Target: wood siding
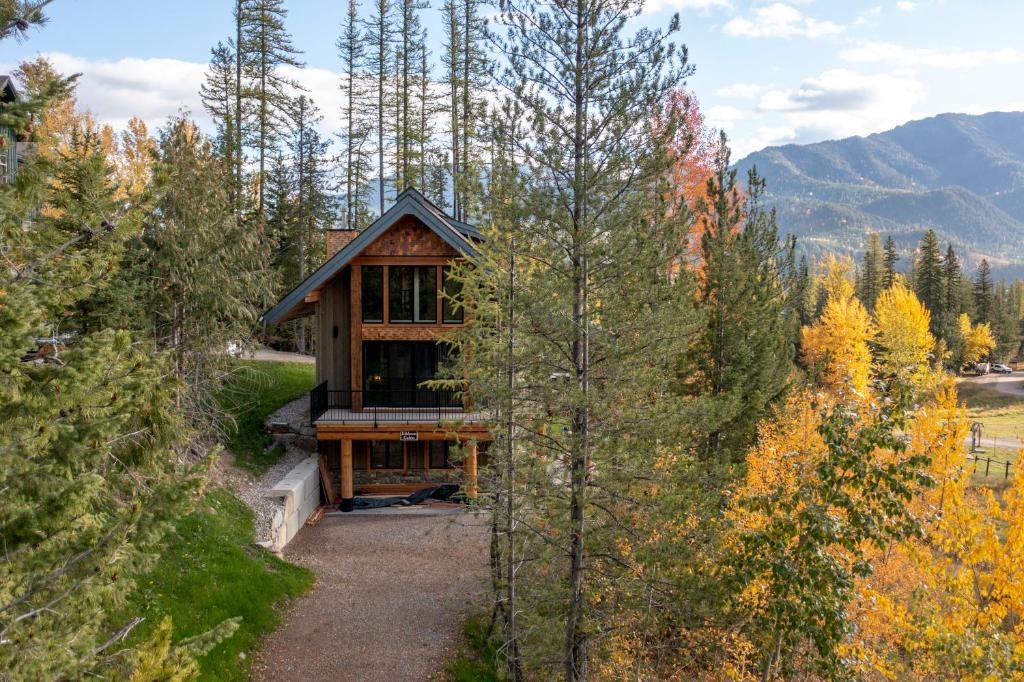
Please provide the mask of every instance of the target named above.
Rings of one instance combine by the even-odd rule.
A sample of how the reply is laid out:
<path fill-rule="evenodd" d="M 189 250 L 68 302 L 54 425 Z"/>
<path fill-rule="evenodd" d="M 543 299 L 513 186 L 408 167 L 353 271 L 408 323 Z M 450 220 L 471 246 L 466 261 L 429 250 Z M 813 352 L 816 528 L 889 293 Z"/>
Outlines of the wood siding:
<path fill-rule="evenodd" d="M 321 290 L 317 304 L 318 330 L 318 343 L 316 357 L 316 366 L 317 384 L 327 380 L 329 389 L 344 389 L 350 387 L 351 379 L 350 310 L 351 306 L 349 269 L 345 269 Z M 337 335 L 333 332 L 337 326 Z"/>

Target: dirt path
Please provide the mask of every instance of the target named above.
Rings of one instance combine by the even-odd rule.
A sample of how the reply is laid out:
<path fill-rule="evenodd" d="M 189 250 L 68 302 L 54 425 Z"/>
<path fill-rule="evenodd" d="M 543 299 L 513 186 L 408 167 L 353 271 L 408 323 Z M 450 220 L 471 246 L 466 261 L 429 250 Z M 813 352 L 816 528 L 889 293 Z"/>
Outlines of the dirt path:
<path fill-rule="evenodd" d="M 295 603 L 281 627 L 265 640 L 253 668 L 252 679 L 257 681 L 422 682 L 440 673 L 461 643 L 461 625 L 471 603 L 482 601 L 487 577 L 488 529 L 484 518 L 468 514 L 442 516 L 352 515 L 325 517 L 317 526 L 305 528 L 285 550 L 286 559 L 309 568 L 318 576 L 312 592 Z"/>
<path fill-rule="evenodd" d="M 315 356 L 289 352 L 278 351 L 267 349 L 261 349 L 245 355 L 244 358 L 262 361 L 295 362 L 309 364 L 315 363 Z"/>

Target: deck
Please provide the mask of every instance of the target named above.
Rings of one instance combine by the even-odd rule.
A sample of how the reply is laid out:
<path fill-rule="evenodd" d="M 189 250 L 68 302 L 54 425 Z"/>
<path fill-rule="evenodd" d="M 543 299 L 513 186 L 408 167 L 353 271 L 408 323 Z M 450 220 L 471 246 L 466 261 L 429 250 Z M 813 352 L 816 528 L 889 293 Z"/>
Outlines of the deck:
<path fill-rule="evenodd" d="M 318 425 L 333 424 L 364 425 L 376 428 L 380 425 L 414 424 L 418 425 L 451 423 L 478 424 L 487 421 L 486 413 L 479 410 L 468 410 L 463 406 L 461 396 L 453 391 L 426 390 L 406 391 L 373 391 L 329 390 L 325 381 L 310 392 L 310 418 L 312 423 Z"/>
<path fill-rule="evenodd" d="M 459 409 L 446 408 L 442 409 L 414 407 L 398 408 L 365 407 L 360 409 L 330 407 L 314 420 L 315 424 L 333 423 L 354 424 L 427 424 L 450 423 L 479 423 L 488 420 L 484 412 L 469 412 Z"/>

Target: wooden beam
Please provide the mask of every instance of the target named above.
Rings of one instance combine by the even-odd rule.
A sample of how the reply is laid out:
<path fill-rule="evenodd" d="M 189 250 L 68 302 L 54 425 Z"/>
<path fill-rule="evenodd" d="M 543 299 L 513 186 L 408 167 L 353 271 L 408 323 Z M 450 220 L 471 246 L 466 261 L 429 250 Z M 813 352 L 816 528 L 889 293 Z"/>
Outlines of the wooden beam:
<path fill-rule="evenodd" d="M 314 303 L 320 300 L 320 290 L 318 289 L 306 295 L 304 299 L 304 303 Z"/>
<path fill-rule="evenodd" d="M 319 456 L 319 468 L 321 480 L 327 499 L 327 504 L 333 504 L 336 499 L 336 493 L 333 480 L 325 461 L 324 456 Z"/>
<path fill-rule="evenodd" d="M 340 468 L 341 490 L 341 511 L 352 511 L 353 487 L 352 439 L 342 439 L 340 450 Z"/>
<path fill-rule="evenodd" d="M 477 480 L 478 476 L 477 468 L 478 448 L 476 441 L 470 441 L 466 447 L 465 469 L 466 477 L 466 487 L 467 497 L 474 500 L 478 494 Z"/>
<path fill-rule="evenodd" d="M 383 427 L 375 430 L 365 425 L 323 424 L 317 424 L 317 440 L 401 440 L 401 433 L 412 431 L 417 433 L 417 441 L 428 441 L 451 440 L 465 442 L 470 440 L 483 441 L 490 441 L 494 439 L 485 427 L 469 429 L 462 428 L 454 432 L 442 430 L 426 430 L 418 429 L 416 425 L 406 425 Z"/>

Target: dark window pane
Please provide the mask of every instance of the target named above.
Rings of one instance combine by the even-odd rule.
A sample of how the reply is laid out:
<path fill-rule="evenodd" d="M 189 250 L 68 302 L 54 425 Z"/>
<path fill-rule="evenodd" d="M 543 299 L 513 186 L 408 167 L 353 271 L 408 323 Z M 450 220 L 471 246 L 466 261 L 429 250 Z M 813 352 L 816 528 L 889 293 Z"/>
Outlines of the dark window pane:
<path fill-rule="evenodd" d="M 430 468 L 434 469 L 445 468 L 451 468 L 451 464 L 449 458 L 449 443 L 446 441 L 430 441 Z"/>
<path fill-rule="evenodd" d="M 384 319 L 383 310 L 384 297 L 383 282 L 383 266 L 362 266 L 362 310 L 363 322 L 372 323 L 382 323 Z"/>
<path fill-rule="evenodd" d="M 405 266 L 389 266 L 389 314 L 390 322 L 413 322 L 414 268 Z"/>
<path fill-rule="evenodd" d="M 371 454 L 370 458 L 371 468 L 378 469 L 400 469 L 404 468 L 404 461 L 402 443 L 395 441 L 371 441 L 370 446 Z"/>
<path fill-rule="evenodd" d="M 376 469 L 387 468 L 387 441 L 371 441 L 370 445 L 371 455 L 370 457 L 371 467 Z"/>
<path fill-rule="evenodd" d="M 451 298 L 457 301 L 461 301 L 462 283 L 452 279 L 449 275 L 450 271 L 450 267 L 445 267 L 442 272 L 444 292 L 443 305 L 443 322 L 448 323 L 462 323 L 464 318 L 463 310 L 461 306 L 456 306 Z"/>
<path fill-rule="evenodd" d="M 416 322 L 425 323 L 436 323 L 437 285 L 437 267 L 416 267 Z"/>

